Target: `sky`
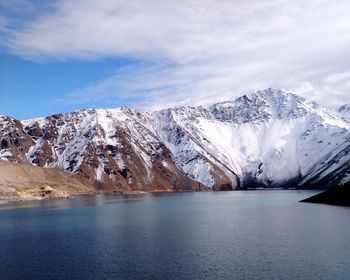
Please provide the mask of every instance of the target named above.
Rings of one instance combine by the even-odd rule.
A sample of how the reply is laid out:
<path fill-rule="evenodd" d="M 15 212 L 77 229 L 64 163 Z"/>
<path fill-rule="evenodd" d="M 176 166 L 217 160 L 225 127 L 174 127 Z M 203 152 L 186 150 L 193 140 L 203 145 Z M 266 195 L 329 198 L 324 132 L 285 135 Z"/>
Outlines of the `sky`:
<path fill-rule="evenodd" d="M 126 106 L 144 110 L 156 110 L 174 106 L 191 105 L 207 105 L 222 101 L 232 100 L 246 93 L 272 87 L 299 94 L 332 109 L 350 102 L 350 1 L 296 0 L 185 0 L 54 0 L 50 1 L 30 0 L 0 0 L 0 113 L 19 119 L 26 119 L 85 108 L 111 108 Z"/>

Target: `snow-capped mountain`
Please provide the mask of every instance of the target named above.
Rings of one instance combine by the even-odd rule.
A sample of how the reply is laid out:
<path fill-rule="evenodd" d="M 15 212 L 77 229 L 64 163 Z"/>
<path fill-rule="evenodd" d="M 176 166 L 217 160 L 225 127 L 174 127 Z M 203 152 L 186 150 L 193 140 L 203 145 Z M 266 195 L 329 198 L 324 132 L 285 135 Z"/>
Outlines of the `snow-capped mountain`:
<path fill-rule="evenodd" d="M 98 187 L 107 187 L 119 190 L 153 190 L 194 189 L 207 187 L 218 189 L 267 187 L 305 187 L 326 186 L 345 183 L 350 180 L 350 123 L 345 118 L 299 96 L 274 89 L 269 89 L 243 96 L 233 101 L 220 103 L 207 107 L 177 107 L 154 112 L 142 112 L 126 108 L 112 109 L 87 109 L 65 114 L 54 115 L 43 119 L 20 121 L 4 116 L 0 116 L 0 158 L 16 162 L 29 162 L 35 165 L 61 168 L 71 173 L 79 174 L 88 179 Z"/>

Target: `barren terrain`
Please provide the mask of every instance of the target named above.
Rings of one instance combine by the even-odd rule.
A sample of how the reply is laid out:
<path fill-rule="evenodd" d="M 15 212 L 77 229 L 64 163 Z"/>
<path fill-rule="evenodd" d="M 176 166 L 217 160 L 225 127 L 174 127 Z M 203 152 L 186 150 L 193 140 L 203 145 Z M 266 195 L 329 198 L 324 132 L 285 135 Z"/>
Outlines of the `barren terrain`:
<path fill-rule="evenodd" d="M 25 200 L 49 198 L 66 198 L 72 195 L 94 193 L 94 188 L 86 182 L 82 183 L 80 179 L 65 172 L 54 168 L 45 168 L 33 166 L 29 164 L 17 163 L 17 164 L 6 161 L 0 161 L 0 200 Z"/>

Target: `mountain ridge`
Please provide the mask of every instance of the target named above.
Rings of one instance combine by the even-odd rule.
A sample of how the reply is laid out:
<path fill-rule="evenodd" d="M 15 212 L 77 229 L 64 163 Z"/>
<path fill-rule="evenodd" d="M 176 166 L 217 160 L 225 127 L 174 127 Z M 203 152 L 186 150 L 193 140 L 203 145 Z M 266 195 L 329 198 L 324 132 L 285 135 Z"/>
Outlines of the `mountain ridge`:
<path fill-rule="evenodd" d="M 97 187 L 105 185 L 112 186 L 118 190 L 186 190 L 204 188 L 222 189 L 293 186 L 302 188 L 321 186 L 325 187 L 342 182 L 349 174 L 349 152 L 350 148 L 349 121 L 316 103 L 294 94 L 271 88 L 239 97 L 232 101 L 222 102 L 207 106 L 169 108 L 153 112 L 143 112 L 125 107 L 114 109 L 83 109 L 68 113 L 51 115 L 45 118 L 21 121 L 5 116 L 0 116 L 0 158 L 16 162 L 25 162 L 44 167 L 58 167 L 70 173 L 81 175 Z"/>

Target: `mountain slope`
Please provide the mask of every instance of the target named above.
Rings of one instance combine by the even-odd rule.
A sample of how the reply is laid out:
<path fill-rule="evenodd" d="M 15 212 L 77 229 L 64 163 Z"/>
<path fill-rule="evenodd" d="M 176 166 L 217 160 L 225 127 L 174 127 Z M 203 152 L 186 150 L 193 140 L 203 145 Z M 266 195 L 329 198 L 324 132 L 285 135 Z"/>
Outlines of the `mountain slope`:
<path fill-rule="evenodd" d="M 81 179 L 76 176 L 69 175 L 61 170 L 50 168 L 44 168 L 33 166 L 29 164 L 13 163 L 6 161 L 0 161 L 0 199 L 11 200 L 41 199 L 44 198 L 65 198 L 71 195 L 91 193 L 94 192 L 94 188 L 86 182 L 83 183 Z"/>
<path fill-rule="evenodd" d="M 212 178 L 199 177 L 193 172 L 198 169 L 202 171 L 207 169 L 208 159 L 202 163 L 203 157 L 207 158 L 219 166 L 228 176 L 233 174 L 236 179 L 235 187 L 277 186 L 298 185 L 302 186 L 315 185 L 325 176 L 337 171 L 339 177 L 349 169 L 346 163 L 349 159 L 349 123 L 337 117 L 327 110 L 298 96 L 277 90 L 270 89 L 241 97 L 232 102 L 219 103 L 207 108 L 178 108 L 166 110 L 158 113 L 158 121 L 163 141 L 168 145 L 173 153 L 178 164 L 197 180 L 201 180 L 210 185 Z M 178 132 L 184 133 L 182 137 L 175 137 Z M 188 169 L 187 162 L 194 162 L 192 166 Z M 196 164 L 202 167 L 193 168 Z"/>
<path fill-rule="evenodd" d="M 97 188 L 109 187 L 118 190 L 190 190 L 208 187 L 218 189 L 269 187 L 325 187 L 349 180 L 350 123 L 345 119 L 318 105 L 299 96 L 274 89 L 268 89 L 243 96 L 233 101 L 220 103 L 207 107 L 177 107 L 154 112 L 145 112 L 124 108 L 106 110 L 102 109 L 89 109 L 21 122 L 5 116 L 0 117 L 0 158 L 16 162 L 28 162 L 39 166 L 60 168 L 70 173 L 81 175 Z"/>
<path fill-rule="evenodd" d="M 2 158 L 17 162 L 28 162 L 39 166 L 60 168 L 70 173 L 78 174 L 87 179 L 98 189 L 112 187 L 118 191 L 130 191 L 147 190 L 151 191 L 188 190 L 201 188 L 200 184 L 190 179 L 178 169 L 172 159 L 169 151 L 157 138 L 147 125 L 150 116 L 125 108 L 111 110 L 80 110 L 75 112 L 50 116 L 44 119 L 27 120 L 21 123 L 16 120 L 6 117 L 4 122 L 0 125 L 2 140 L 5 144 L 1 151 Z"/>

